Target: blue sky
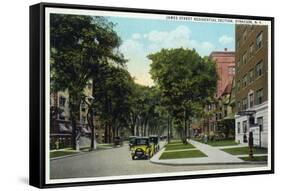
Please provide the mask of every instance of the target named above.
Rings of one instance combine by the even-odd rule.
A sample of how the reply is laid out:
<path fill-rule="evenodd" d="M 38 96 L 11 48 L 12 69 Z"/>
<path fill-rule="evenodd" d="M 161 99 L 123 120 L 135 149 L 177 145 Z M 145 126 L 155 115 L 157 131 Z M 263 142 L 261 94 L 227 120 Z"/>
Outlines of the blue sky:
<path fill-rule="evenodd" d="M 138 83 L 151 86 L 153 83 L 149 73 L 150 66 L 149 68 L 150 61 L 145 57 L 149 54 L 158 51 L 162 48 L 177 48 L 181 47 L 188 48 L 195 48 L 201 56 L 208 56 L 213 51 L 217 51 L 224 50 L 224 48 L 228 48 L 228 50 L 234 50 L 234 25 L 230 24 L 181 21 L 148 19 L 116 17 L 108 17 L 109 20 L 116 24 L 114 28 L 123 41 L 120 50 L 124 55 L 129 60 L 127 64 L 129 72 L 135 77 L 135 81 Z"/>

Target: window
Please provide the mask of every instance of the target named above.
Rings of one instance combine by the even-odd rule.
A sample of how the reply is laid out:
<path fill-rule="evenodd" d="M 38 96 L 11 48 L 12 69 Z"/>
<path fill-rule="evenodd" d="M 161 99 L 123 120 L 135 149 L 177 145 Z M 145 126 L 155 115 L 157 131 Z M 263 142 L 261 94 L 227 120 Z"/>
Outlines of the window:
<path fill-rule="evenodd" d="M 81 111 L 84 112 L 86 111 L 86 105 L 83 101 L 81 104 Z"/>
<path fill-rule="evenodd" d="M 262 103 L 263 97 L 263 89 L 260 89 L 256 91 L 256 103 L 257 105 Z"/>
<path fill-rule="evenodd" d="M 90 82 L 87 83 L 87 88 L 90 89 L 92 88 L 92 83 Z"/>
<path fill-rule="evenodd" d="M 257 123 L 260 129 L 260 131 L 263 131 L 263 117 L 258 117 L 257 119 Z"/>
<path fill-rule="evenodd" d="M 245 52 L 242 57 L 242 63 L 245 64 L 246 64 L 247 54 L 247 52 Z"/>
<path fill-rule="evenodd" d="M 247 38 L 247 30 L 245 28 L 245 31 L 243 33 L 243 40 L 245 41 Z"/>
<path fill-rule="evenodd" d="M 242 100 L 242 109 L 245 110 L 248 108 L 248 101 L 247 100 L 249 99 L 245 98 Z"/>
<path fill-rule="evenodd" d="M 240 131 L 241 126 L 240 128 L 240 122 L 238 122 L 237 125 L 237 133 L 240 134 L 241 129 Z"/>
<path fill-rule="evenodd" d="M 237 62 L 237 66 L 238 68 L 241 64 L 240 58 Z"/>
<path fill-rule="evenodd" d="M 235 73 L 235 67 L 231 66 L 232 67 L 228 67 L 228 74 L 230 75 L 234 75 Z"/>
<path fill-rule="evenodd" d="M 64 96 L 60 96 L 59 99 L 59 107 L 65 107 L 66 99 Z"/>
<path fill-rule="evenodd" d="M 258 77 L 262 75 L 263 62 L 261 59 L 256 65 L 256 77 Z"/>
<path fill-rule="evenodd" d="M 252 92 L 249 96 L 249 99 L 250 107 L 253 107 L 254 105 L 254 94 Z"/>
<path fill-rule="evenodd" d="M 59 119 L 61 120 L 65 120 L 65 112 L 62 110 L 59 114 Z"/>
<path fill-rule="evenodd" d="M 247 84 L 247 75 L 244 75 L 243 79 L 242 80 L 243 87 L 245 87 Z"/>
<path fill-rule="evenodd" d="M 256 40 L 256 45 L 257 49 L 260 49 L 262 47 L 263 33 L 261 32 L 257 35 Z"/>
<path fill-rule="evenodd" d="M 236 45 L 238 49 L 240 46 L 240 40 L 237 40 Z"/>
<path fill-rule="evenodd" d="M 86 117 L 84 116 L 82 116 L 80 120 L 81 125 L 82 124 L 85 124 L 86 122 Z"/>
<path fill-rule="evenodd" d="M 241 82 L 242 81 L 238 80 L 237 85 L 237 89 L 240 90 L 241 86 Z"/>
<path fill-rule="evenodd" d="M 254 78 L 254 70 L 252 68 L 249 72 L 249 83 L 253 82 Z"/>
<path fill-rule="evenodd" d="M 243 133 L 246 133 L 247 131 L 247 121 L 243 121 Z"/>
<path fill-rule="evenodd" d="M 249 57 L 252 57 L 254 53 L 254 43 L 252 43 L 249 49 L 250 49 Z"/>
<path fill-rule="evenodd" d="M 241 109 L 241 104 L 239 100 L 237 103 L 237 108 L 239 112 Z"/>

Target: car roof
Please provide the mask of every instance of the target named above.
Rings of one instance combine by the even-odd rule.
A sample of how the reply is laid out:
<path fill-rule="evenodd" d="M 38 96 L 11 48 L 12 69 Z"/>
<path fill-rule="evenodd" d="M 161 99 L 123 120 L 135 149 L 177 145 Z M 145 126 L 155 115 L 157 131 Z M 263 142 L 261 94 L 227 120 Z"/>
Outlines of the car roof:
<path fill-rule="evenodd" d="M 149 139 L 149 137 L 135 137 L 138 139 Z"/>

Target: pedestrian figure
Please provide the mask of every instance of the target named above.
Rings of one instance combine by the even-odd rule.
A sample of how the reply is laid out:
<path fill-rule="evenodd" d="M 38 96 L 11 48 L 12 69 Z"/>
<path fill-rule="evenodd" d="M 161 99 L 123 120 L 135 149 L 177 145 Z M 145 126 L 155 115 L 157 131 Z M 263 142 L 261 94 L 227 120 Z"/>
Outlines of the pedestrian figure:
<path fill-rule="evenodd" d="M 208 141 L 208 137 L 205 133 L 204 138 L 204 142 L 206 145 Z"/>
<path fill-rule="evenodd" d="M 57 151 L 59 148 L 59 139 L 57 139 L 55 143 L 56 149 Z"/>

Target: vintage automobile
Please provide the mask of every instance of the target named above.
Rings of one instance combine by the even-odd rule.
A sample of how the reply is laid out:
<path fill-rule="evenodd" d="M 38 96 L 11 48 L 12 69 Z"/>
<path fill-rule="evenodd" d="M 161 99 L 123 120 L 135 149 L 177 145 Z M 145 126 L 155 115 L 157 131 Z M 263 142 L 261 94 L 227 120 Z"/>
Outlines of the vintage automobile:
<path fill-rule="evenodd" d="M 129 140 L 128 138 L 129 144 L 129 149 L 131 149 L 135 142 L 135 138 L 136 140 L 137 136 L 129 136 Z"/>
<path fill-rule="evenodd" d="M 135 140 L 134 144 L 131 148 L 131 156 L 133 160 L 138 159 L 148 159 L 152 157 L 154 153 L 154 144 L 150 142 L 149 137 L 136 137 Z"/>
<path fill-rule="evenodd" d="M 152 142 L 154 144 L 154 148 L 155 152 L 158 152 L 160 149 L 160 137 L 157 135 L 151 135 L 149 136 L 150 142 Z"/>
<path fill-rule="evenodd" d="M 122 137 L 118 136 L 114 137 L 114 147 L 121 146 L 123 146 L 123 142 Z"/>

